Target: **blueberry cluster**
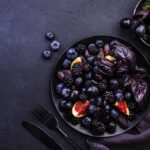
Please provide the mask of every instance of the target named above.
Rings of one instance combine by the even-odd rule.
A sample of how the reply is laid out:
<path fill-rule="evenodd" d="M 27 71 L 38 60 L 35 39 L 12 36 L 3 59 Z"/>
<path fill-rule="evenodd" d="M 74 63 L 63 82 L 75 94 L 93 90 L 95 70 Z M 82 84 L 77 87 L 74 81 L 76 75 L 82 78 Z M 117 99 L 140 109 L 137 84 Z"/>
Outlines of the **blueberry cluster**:
<path fill-rule="evenodd" d="M 50 59 L 52 55 L 52 51 L 58 51 L 59 50 L 61 46 L 59 41 L 55 40 L 55 34 L 52 32 L 48 32 L 46 33 L 46 37 L 49 41 L 50 39 L 51 44 L 50 42 L 50 50 L 47 50 L 43 51 L 42 55 L 44 59 Z"/>
<path fill-rule="evenodd" d="M 119 63 L 115 57 L 114 46 L 119 42 L 115 40 L 111 41 L 109 44 L 100 39 L 95 40 L 97 41 L 87 44 L 81 43 L 67 50 L 66 54 L 66 58 L 62 61 L 62 70 L 57 71 L 57 75 L 59 82 L 56 86 L 56 91 L 60 98 L 59 102 L 59 106 L 60 110 L 64 113 L 67 120 L 74 124 L 80 123 L 82 127 L 88 130 L 95 135 L 100 135 L 104 133 L 104 132 L 113 133 L 116 131 L 116 126 L 117 124 L 124 129 L 128 129 L 128 120 L 134 119 L 137 106 L 130 88 L 123 86 L 123 74 L 119 74 L 115 73 L 111 75 L 106 74 L 103 70 L 103 66 L 99 65 L 97 61 L 102 59 L 114 66 Z"/>

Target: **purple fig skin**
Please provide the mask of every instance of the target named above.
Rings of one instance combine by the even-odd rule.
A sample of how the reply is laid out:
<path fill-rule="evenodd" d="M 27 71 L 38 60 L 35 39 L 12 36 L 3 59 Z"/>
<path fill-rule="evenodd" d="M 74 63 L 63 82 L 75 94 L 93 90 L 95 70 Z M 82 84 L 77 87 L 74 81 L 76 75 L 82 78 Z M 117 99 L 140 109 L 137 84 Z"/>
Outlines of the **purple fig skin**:
<path fill-rule="evenodd" d="M 63 71 L 59 71 L 57 74 L 58 79 L 61 81 L 63 81 L 65 76 Z"/>
<path fill-rule="evenodd" d="M 104 51 L 105 55 L 108 55 L 108 53 L 110 50 L 110 45 L 109 44 L 105 44 L 104 47 Z"/>

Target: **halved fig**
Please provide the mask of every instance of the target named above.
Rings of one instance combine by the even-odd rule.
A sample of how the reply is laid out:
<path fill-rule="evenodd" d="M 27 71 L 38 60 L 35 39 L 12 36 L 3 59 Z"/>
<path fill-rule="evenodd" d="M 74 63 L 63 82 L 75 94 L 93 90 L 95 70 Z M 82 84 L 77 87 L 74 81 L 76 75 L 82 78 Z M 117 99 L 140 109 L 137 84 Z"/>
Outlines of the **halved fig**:
<path fill-rule="evenodd" d="M 106 55 L 105 58 L 111 62 L 117 61 L 116 60 L 116 58 L 112 56 L 108 55 Z"/>
<path fill-rule="evenodd" d="M 128 116 L 130 115 L 129 109 L 125 100 L 121 101 L 116 101 L 115 104 L 114 104 L 117 109 L 124 114 Z"/>
<path fill-rule="evenodd" d="M 73 65 L 77 63 L 81 65 L 82 67 L 83 65 L 83 61 L 81 57 L 76 57 L 78 58 L 75 58 L 71 64 L 71 69 Z"/>
<path fill-rule="evenodd" d="M 85 116 L 87 114 L 87 110 L 90 104 L 90 103 L 88 100 L 84 102 L 78 101 L 76 102 L 72 108 L 72 112 L 73 116 L 79 118 Z"/>

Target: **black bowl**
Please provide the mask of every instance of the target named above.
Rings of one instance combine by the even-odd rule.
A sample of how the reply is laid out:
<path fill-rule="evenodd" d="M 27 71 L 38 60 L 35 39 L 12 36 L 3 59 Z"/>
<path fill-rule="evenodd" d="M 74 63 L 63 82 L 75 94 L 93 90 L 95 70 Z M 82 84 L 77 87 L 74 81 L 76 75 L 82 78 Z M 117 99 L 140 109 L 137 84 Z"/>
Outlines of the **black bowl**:
<path fill-rule="evenodd" d="M 133 13 L 133 15 L 135 15 L 137 11 L 138 11 L 141 6 L 144 1 L 145 3 L 145 0 L 140 0 L 135 7 Z M 146 45 L 150 47 L 150 43 L 149 43 L 142 37 L 140 37 L 140 40 Z"/>
<path fill-rule="evenodd" d="M 116 132 L 112 134 L 106 133 L 105 133 L 102 135 L 96 136 L 92 134 L 87 130 L 82 127 L 78 124 L 79 125 L 73 125 L 69 122 L 66 119 L 64 115 L 59 109 L 58 102 L 59 98 L 60 98 L 56 92 L 56 86 L 58 82 L 59 82 L 57 78 L 57 74 L 58 70 L 62 69 L 62 61 L 64 60 L 65 56 L 65 50 L 57 61 L 53 71 L 52 73 L 51 90 L 54 103 L 57 110 L 66 123 L 74 129 L 79 132 L 89 136 L 98 137 L 109 137 L 121 134 L 129 130 L 135 126 L 141 121 L 148 109 L 150 101 L 147 101 L 147 105 L 146 103 L 144 110 L 137 114 L 136 120 L 135 118 L 131 123 L 129 120 L 129 128 L 125 130 L 117 126 L 117 128 Z M 148 71 L 149 67 L 149 63 L 148 62 L 142 53 L 135 47 L 126 41 L 121 39 L 117 37 L 111 36 L 105 36 L 101 35 L 103 36 L 95 36 L 86 38 L 78 42 L 77 42 L 70 47 L 72 47 L 76 46 L 79 42 L 80 43 L 88 44 L 96 41 L 96 39 L 101 39 L 108 43 L 113 40 L 117 40 L 123 43 L 131 48 L 131 50 L 135 52 L 137 56 L 138 64 L 139 65 L 142 67 L 146 68 Z"/>

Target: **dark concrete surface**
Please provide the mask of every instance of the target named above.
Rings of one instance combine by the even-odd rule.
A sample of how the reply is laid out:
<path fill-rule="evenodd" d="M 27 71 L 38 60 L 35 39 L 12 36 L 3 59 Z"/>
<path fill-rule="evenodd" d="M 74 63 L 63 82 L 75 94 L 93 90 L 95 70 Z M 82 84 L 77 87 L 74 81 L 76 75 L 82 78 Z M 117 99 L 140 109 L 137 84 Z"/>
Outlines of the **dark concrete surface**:
<path fill-rule="evenodd" d="M 53 132 L 49 131 L 44 127 L 31 115 L 30 110 L 38 103 L 42 105 L 58 117 L 62 129 L 85 150 L 87 149 L 86 140 L 87 137 L 71 129 L 60 117 L 54 107 L 50 93 L 50 76 L 51 70 L 55 63 L 55 61 L 59 55 L 63 50 L 74 42 L 88 36 L 105 34 L 116 35 L 136 45 L 145 55 L 150 62 L 150 55 L 149 48 L 145 46 L 136 39 L 135 39 L 128 33 L 120 28 L 118 24 L 119 20 L 123 17 L 132 15 L 133 9 L 138 0 L 63 0 L 0 0 L 0 150 L 46 150 L 47 148 L 40 143 L 21 126 L 21 120 L 29 120 L 35 122 L 41 126 L 59 142 L 65 150 L 71 150 L 71 147 L 59 136 Z M 49 47 L 49 42 L 44 39 L 44 33 L 49 30 L 54 31 L 62 44 L 62 50 L 54 55 L 50 61 L 46 61 L 41 58 L 41 52 Z"/>

